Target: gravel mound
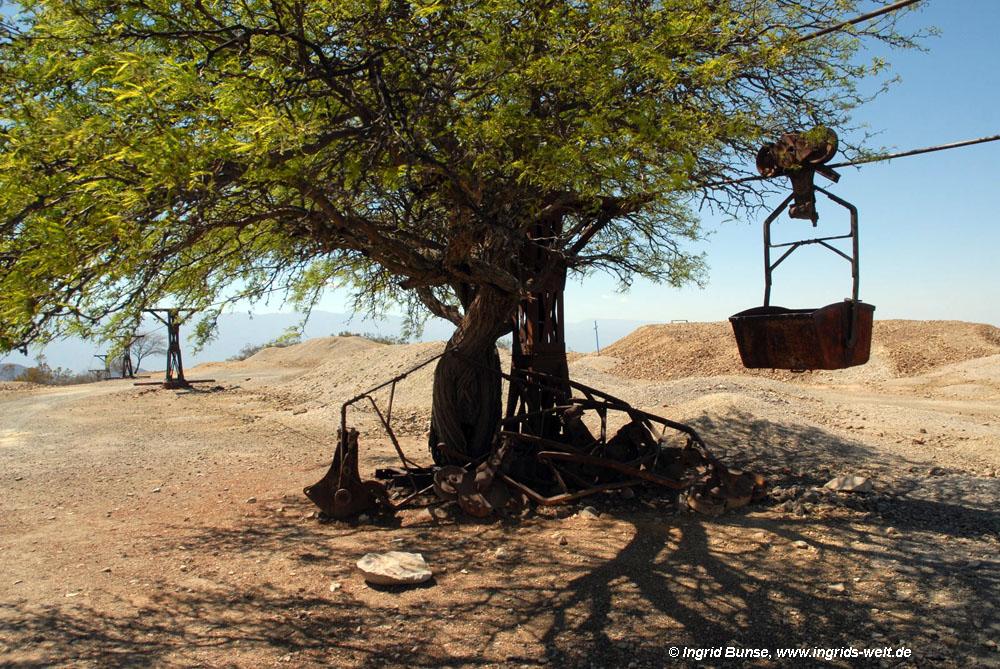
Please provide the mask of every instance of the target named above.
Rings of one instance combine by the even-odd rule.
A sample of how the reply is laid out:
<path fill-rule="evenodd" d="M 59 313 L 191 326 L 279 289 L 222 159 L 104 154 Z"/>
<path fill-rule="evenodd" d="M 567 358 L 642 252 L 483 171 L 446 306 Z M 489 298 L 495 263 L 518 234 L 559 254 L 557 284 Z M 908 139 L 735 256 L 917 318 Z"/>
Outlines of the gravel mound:
<path fill-rule="evenodd" d="M 742 365 L 730 324 L 726 322 L 669 324 L 645 326 L 602 350 L 602 354 L 618 359 L 618 363 L 611 371 L 615 374 L 629 379 L 663 380 L 691 377 L 734 375 L 765 377 L 786 381 L 829 383 L 848 383 L 913 376 L 943 366 L 1000 354 L 1000 329 L 989 325 L 950 321 L 887 320 L 874 322 L 871 362 L 861 367 L 844 370 L 797 373 L 780 370 L 747 370 Z"/>
<path fill-rule="evenodd" d="M 303 343 L 290 346 L 265 348 L 249 358 L 245 362 L 256 364 L 278 365 L 284 367 L 311 367 L 319 365 L 332 358 L 349 358 L 385 346 L 357 336 L 351 337 L 328 337 L 311 339 Z"/>
<path fill-rule="evenodd" d="M 912 376 L 945 365 L 1000 354 L 1000 329 L 989 325 L 952 321 L 925 321 L 892 320 L 876 322 L 873 338 L 887 347 L 887 354 L 899 376 Z"/>
<path fill-rule="evenodd" d="M 711 408 L 701 405 L 713 398 L 729 401 L 733 393 L 764 404 L 793 387 L 879 388 L 896 392 L 917 392 L 943 398 L 989 398 L 1000 392 L 1000 329 L 988 325 L 935 321 L 876 321 L 871 356 L 868 364 L 843 370 L 796 373 L 782 370 L 750 370 L 743 368 L 729 322 L 647 325 L 602 350 L 601 356 L 572 354 L 568 363 L 572 380 L 606 391 L 639 407 L 652 408 L 693 403 L 692 416 Z M 331 337 L 310 340 L 299 345 L 266 349 L 242 362 L 216 363 L 220 367 L 250 371 L 275 366 L 293 371 L 269 391 L 281 395 L 286 406 L 333 413 L 342 403 L 409 371 L 444 351 L 444 342 L 387 345 L 356 337 Z M 391 391 L 396 406 L 419 423 L 429 416 L 435 364 L 431 363 L 409 374 L 392 392 L 388 387 L 375 393 L 379 402 L 386 402 Z M 502 370 L 509 370 L 510 351 L 500 350 Z M 356 410 L 370 411 L 367 401 L 355 405 Z"/>
<path fill-rule="evenodd" d="M 444 342 L 426 342 L 404 345 L 374 344 L 370 347 L 353 351 L 348 355 L 335 355 L 328 358 L 320 365 L 283 385 L 285 390 L 307 394 L 317 402 L 337 404 L 356 396 L 411 370 L 415 367 L 441 353 L 444 348 Z M 397 405 L 408 406 L 429 405 L 435 364 L 431 363 L 410 374 L 396 388 L 394 400 Z"/>

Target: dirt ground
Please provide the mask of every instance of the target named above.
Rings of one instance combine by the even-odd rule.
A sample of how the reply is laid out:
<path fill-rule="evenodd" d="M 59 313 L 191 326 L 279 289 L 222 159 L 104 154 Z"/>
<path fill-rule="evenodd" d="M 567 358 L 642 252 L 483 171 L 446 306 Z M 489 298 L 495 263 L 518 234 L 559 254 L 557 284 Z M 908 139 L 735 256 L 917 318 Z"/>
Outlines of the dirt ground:
<path fill-rule="evenodd" d="M 878 321 L 869 365 L 823 373 L 748 373 L 740 367 L 728 323 L 645 327 L 596 356 L 574 356 L 570 375 L 654 413 L 691 424 L 723 460 L 767 476 L 771 495 L 762 503 L 713 518 L 689 512 L 651 490 L 631 499 L 610 493 L 510 520 L 473 521 L 440 506 L 350 522 L 321 523 L 300 490 L 326 473 L 343 401 L 439 352 L 441 344 L 386 346 L 355 338 L 320 339 L 286 349 L 269 349 L 244 362 L 203 365 L 186 372 L 189 379 L 215 378 L 192 392 L 151 389 L 120 381 L 56 388 L 0 387 L 0 666 L 353 667 L 552 667 L 783 666 L 779 648 L 846 653 L 891 649 L 890 659 L 797 659 L 794 666 L 1000 666 L 1000 557 L 1000 477 L 1000 330 L 963 323 Z M 410 457 L 429 465 L 424 433 L 429 413 L 431 366 L 398 384 L 392 417 Z M 368 586 L 354 568 L 364 553 L 391 550 L 420 551 L 436 575 L 420 587 Z M 376 428 L 371 410 L 356 409 L 348 421 L 361 429 L 362 475 L 396 461 L 392 446 Z M 826 492 L 822 484 L 841 474 L 867 476 L 875 486 L 869 494 Z M 595 520 L 577 514 L 585 505 L 598 510 Z"/>

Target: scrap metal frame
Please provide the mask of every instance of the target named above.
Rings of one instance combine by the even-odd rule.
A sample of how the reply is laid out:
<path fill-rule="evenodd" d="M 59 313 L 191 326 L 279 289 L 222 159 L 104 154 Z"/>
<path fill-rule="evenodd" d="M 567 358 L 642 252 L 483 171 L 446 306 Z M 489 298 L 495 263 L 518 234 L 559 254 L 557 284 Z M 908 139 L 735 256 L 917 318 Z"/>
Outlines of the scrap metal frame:
<path fill-rule="evenodd" d="M 423 468 L 406 455 L 392 427 L 392 409 L 397 384 L 416 371 L 441 358 L 442 353 L 346 401 L 341 407 L 341 425 L 331 468 L 321 480 L 303 491 L 329 518 L 345 519 L 375 508 L 392 513 L 416 505 L 416 500 L 435 492 L 441 500 L 456 500 L 469 514 L 481 517 L 520 510 L 527 500 L 543 506 L 557 505 L 602 492 L 651 484 L 676 492 L 687 490 L 690 507 L 710 513 L 742 505 L 763 495 L 765 483 L 760 477 L 731 470 L 711 454 L 695 428 L 635 408 L 617 397 L 577 382 L 536 371 L 516 370 L 510 374 L 491 369 L 512 385 L 535 391 L 533 397 L 551 397 L 554 401 L 548 408 L 517 412 L 498 423 L 492 450 L 475 460 L 466 457 L 467 467 Z M 348 408 L 367 399 L 402 463 L 402 470 L 379 470 L 388 478 L 407 482 L 411 492 L 400 501 L 392 502 L 383 483 L 362 479 L 358 468 L 359 454 L 358 431 L 348 427 Z M 626 426 L 640 424 L 648 438 L 645 452 L 627 463 L 600 456 L 609 445 L 608 415 L 612 410 L 622 412 L 630 419 Z M 560 416 L 571 410 L 596 412 L 600 419 L 600 433 L 584 446 L 567 443 L 568 434 L 552 438 L 525 431 L 542 419 L 550 425 L 563 425 Z M 528 448 L 537 463 L 551 472 L 551 480 L 560 492 L 550 496 L 538 491 L 538 481 L 513 472 L 508 457 Z M 615 480 L 589 480 L 572 470 L 572 464 L 608 472 Z M 674 457 L 685 475 L 674 479 L 657 472 L 666 458 Z M 684 448 L 666 447 L 668 429 L 686 436 Z M 373 394 L 388 387 L 389 397 L 384 411 Z M 433 474 L 434 485 L 420 485 L 416 479 Z M 468 363 L 486 366 L 471 359 Z"/>
<path fill-rule="evenodd" d="M 850 231 L 846 234 L 828 236 L 776 244 L 772 242 L 771 228 L 772 224 L 793 199 L 794 194 L 787 197 L 765 220 L 763 228 L 764 240 L 765 290 L 764 295 L 764 306 L 769 306 L 773 270 L 785 260 L 793 252 L 804 245 L 818 244 L 832 251 L 850 263 L 853 282 L 852 300 L 857 302 L 859 294 L 859 264 L 858 209 L 853 205 L 817 185 L 812 188 L 822 193 L 836 203 L 848 209 L 850 216 Z M 852 243 L 851 256 L 827 242 L 849 238 Z M 775 262 L 771 263 L 771 249 L 789 247 Z"/>

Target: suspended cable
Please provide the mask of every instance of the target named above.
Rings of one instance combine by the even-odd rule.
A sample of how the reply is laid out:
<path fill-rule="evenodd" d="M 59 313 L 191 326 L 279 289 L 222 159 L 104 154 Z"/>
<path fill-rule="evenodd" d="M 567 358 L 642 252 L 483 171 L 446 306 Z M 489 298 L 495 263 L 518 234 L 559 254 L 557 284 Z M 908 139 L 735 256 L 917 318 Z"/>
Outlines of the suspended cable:
<path fill-rule="evenodd" d="M 832 164 L 824 166 L 830 169 L 860 165 L 933 152 L 969 146 L 1000 140 L 1000 134 L 981 138 L 894 153 L 880 155 Z M 713 188 L 769 179 L 777 177 L 760 175 L 703 184 L 693 186 L 692 189 Z"/>
<path fill-rule="evenodd" d="M 830 169 L 863 164 L 927 153 L 968 146 L 1000 140 L 1000 134 L 976 139 L 968 140 L 935 146 L 867 158 L 863 158 L 852 161 L 847 161 L 835 164 L 827 165 Z"/>
<path fill-rule="evenodd" d="M 798 41 L 803 42 L 829 34 L 845 27 L 859 23 L 905 7 L 921 1 L 922 0 L 900 0 L 895 3 L 839 23 L 800 37 Z"/>
<path fill-rule="evenodd" d="M 885 154 L 827 165 L 830 169 L 861 165 L 917 155 L 986 143 L 1000 140 L 1000 135 L 994 135 L 985 137 L 889 154 Z M 272 288 L 264 291 L 251 291 L 207 305 L 203 308 L 211 308 L 232 303 L 241 299 L 250 298 L 258 298 L 287 289 L 284 288 Z M 777 177 L 751 176 L 742 178 L 727 180 L 692 186 L 690 190 L 706 189 L 770 179 Z M 909 3 L 914 0 L 905 0 Z"/>

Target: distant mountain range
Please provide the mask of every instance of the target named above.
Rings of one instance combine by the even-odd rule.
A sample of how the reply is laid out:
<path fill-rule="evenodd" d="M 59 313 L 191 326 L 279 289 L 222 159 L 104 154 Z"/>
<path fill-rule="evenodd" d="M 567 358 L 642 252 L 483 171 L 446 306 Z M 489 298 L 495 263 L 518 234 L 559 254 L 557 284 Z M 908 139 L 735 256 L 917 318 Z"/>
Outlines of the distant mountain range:
<path fill-rule="evenodd" d="M 24 365 L 0 362 L 0 381 L 8 381 L 18 377 L 27 369 Z"/>
<path fill-rule="evenodd" d="M 274 340 L 302 322 L 299 314 L 277 313 L 259 314 L 233 313 L 219 317 L 217 338 L 196 353 L 187 338 L 192 328 L 181 327 L 182 362 L 185 368 L 204 362 L 223 361 L 237 354 L 246 345 L 260 345 Z M 305 325 L 304 339 L 335 336 L 345 331 L 363 335 L 368 333 L 386 336 L 400 336 L 404 318 L 395 315 L 375 320 L 355 315 L 314 310 Z M 78 372 L 103 368 L 103 363 L 94 356 L 106 352 L 100 345 L 77 339 L 69 339 L 52 343 L 42 351 L 48 364 Z M 584 353 L 596 351 L 595 321 L 590 320 L 564 324 L 568 350 Z M 633 320 L 606 319 L 597 322 L 597 334 L 602 347 L 610 344 L 649 322 Z M 418 341 L 446 340 L 454 330 L 454 325 L 441 319 L 430 319 Z M 28 357 L 17 354 L 9 354 L 0 360 L 0 366 L 12 363 L 18 366 L 33 366 L 38 351 L 32 350 Z M 164 369 L 165 355 L 144 357 L 143 367 L 149 369 Z M 165 327 L 147 322 L 145 331 L 165 334 Z"/>

